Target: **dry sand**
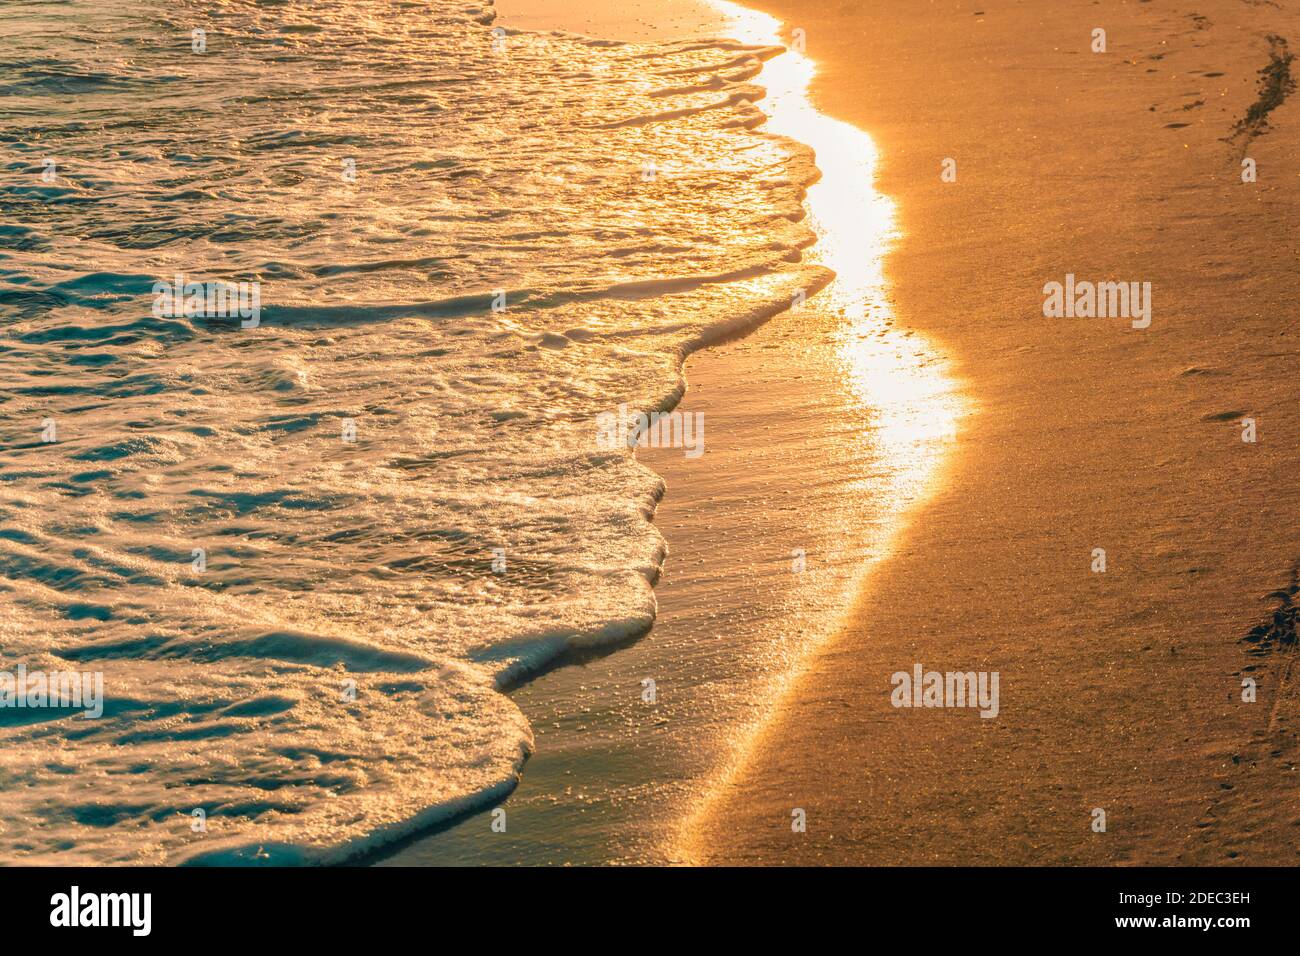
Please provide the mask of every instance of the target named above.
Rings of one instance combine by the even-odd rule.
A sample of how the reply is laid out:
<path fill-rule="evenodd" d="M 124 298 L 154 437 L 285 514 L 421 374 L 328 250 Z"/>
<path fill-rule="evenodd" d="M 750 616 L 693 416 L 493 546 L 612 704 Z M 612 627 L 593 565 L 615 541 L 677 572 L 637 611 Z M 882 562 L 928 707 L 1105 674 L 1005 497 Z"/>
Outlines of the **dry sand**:
<path fill-rule="evenodd" d="M 1300 16 L 1266 0 L 1104 2 L 905 0 L 756 0 L 752 4 L 805 31 L 808 54 L 820 65 L 813 98 L 824 111 L 869 131 L 882 151 L 879 187 L 898 202 L 902 235 L 888 261 L 896 317 L 949 354 L 977 412 L 965 419 L 942 486 L 871 575 L 844 629 L 810 652 L 738 766 L 683 829 L 681 852 L 699 863 L 885 863 L 1297 863 L 1300 853 L 1295 644 L 1242 641 L 1277 605 L 1262 595 L 1292 585 L 1300 538 L 1296 533 L 1300 382 L 1294 369 L 1300 275 L 1300 107 L 1293 97 L 1243 131 L 1280 36 L 1300 51 Z M 631 38 L 689 33 L 705 16 L 682 5 L 667 18 L 612 2 L 593 15 L 548 0 L 502 0 L 503 23 Z M 926 669 L 1000 672 L 1000 715 L 985 721 L 974 710 L 894 709 L 889 677 L 920 662 Z M 1070 273 L 1081 279 L 1152 282 L 1153 322 L 1141 331 L 1122 318 L 1043 318 L 1043 286 Z M 1244 156 L 1257 161 L 1258 183 L 1240 181 Z M 1242 677 L 1258 680 L 1258 701 L 1242 702 Z M 957 182 L 940 181 L 943 158 L 957 160 Z M 1242 442 L 1241 418 L 1257 421 L 1257 442 Z M 792 832 L 792 809 L 807 811 L 807 833 Z M 1095 27 L 1107 30 L 1107 52 L 1090 50 Z M 1106 573 L 1092 572 L 1093 548 L 1106 549 Z M 1106 811 L 1106 832 L 1094 832 L 1095 809 Z"/>
<path fill-rule="evenodd" d="M 738 771 L 689 825 L 684 847 L 700 863 L 1295 864 L 1300 858 L 1300 783 L 1294 643 L 1253 656 L 1241 638 L 1272 615 L 1265 593 L 1291 584 L 1299 549 L 1300 381 L 1295 366 L 1300 283 L 1300 106 L 1293 97 L 1267 115 L 1268 131 L 1236 129 L 1259 99 L 1260 75 L 1284 37 L 1300 50 L 1300 15 L 1268 2 L 920 2 L 760 0 L 755 5 L 806 31 L 808 52 L 822 68 L 813 96 L 822 110 L 869 130 L 883 152 L 879 187 L 898 201 L 903 236 L 887 264 L 899 322 L 924 333 L 952 356 L 979 412 L 966 420 L 943 487 L 917 517 L 894 555 L 875 569 L 846 628 L 814 653 Z M 929 669 L 1000 671 L 1001 716 L 985 720 L 972 710 L 894 709 L 889 675 L 918 663 Z M 1042 286 L 1069 273 L 1088 279 L 1152 281 L 1154 321 L 1143 331 L 1123 319 L 1043 318 Z M 1242 676 L 1259 681 L 1258 702 L 1242 702 Z M 1242 156 L 1257 161 L 1258 183 L 1241 182 Z M 943 158 L 957 159 L 957 182 L 940 182 Z M 1107 53 L 1090 51 L 1094 27 L 1107 30 Z M 807 833 L 792 833 L 792 808 L 807 811 Z M 1107 572 L 1091 572 L 1093 548 L 1106 549 Z M 1257 442 L 1242 442 L 1244 417 L 1257 420 Z M 1097 807 L 1106 811 L 1106 832 L 1091 828 Z"/>

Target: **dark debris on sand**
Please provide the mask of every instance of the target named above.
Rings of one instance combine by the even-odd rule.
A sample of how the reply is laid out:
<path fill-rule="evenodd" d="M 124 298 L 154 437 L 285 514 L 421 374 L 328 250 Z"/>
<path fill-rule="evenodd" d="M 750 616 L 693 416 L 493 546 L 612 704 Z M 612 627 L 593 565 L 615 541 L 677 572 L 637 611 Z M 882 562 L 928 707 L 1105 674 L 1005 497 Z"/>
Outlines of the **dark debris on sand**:
<path fill-rule="evenodd" d="M 1269 620 L 1254 627 L 1242 640 L 1253 645 L 1249 653 L 1255 656 L 1264 656 L 1279 648 L 1294 647 L 1297 642 L 1297 613 L 1300 609 L 1295 602 L 1295 598 L 1300 589 L 1297 579 L 1300 569 L 1299 565 L 1291 571 L 1291 583 L 1288 587 L 1271 592 L 1263 599 L 1278 602 Z"/>
<path fill-rule="evenodd" d="M 1295 55 L 1289 51 L 1287 40 L 1279 35 L 1271 35 L 1267 38 L 1270 45 L 1270 62 L 1259 73 L 1259 92 L 1257 100 L 1248 109 L 1245 116 L 1234 125 L 1229 141 L 1244 137 L 1246 143 L 1268 129 L 1267 115 L 1281 105 L 1296 88 L 1296 82 L 1291 72 L 1291 65 Z"/>

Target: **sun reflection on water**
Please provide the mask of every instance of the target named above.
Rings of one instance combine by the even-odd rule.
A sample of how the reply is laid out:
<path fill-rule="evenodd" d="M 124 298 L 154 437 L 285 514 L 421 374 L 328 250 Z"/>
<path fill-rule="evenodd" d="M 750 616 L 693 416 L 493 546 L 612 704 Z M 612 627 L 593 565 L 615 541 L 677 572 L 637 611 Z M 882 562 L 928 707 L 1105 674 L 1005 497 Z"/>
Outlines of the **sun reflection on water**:
<path fill-rule="evenodd" d="M 931 480 L 943 451 L 935 445 L 954 437 L 962 407 L 944 358 L 915 335 L 894 328 L 883 262 L 896 235 L 893 200 L 875 190 L 876 144 L 866 132 L 815 110 L 808 96 L 817 64 L 798 48 L 791 48 L 766 63 L 758 80 L 768 93 L 758 106 L 769 117 L 764 129 L 813 147 L 822 178 L 807 190 L 808 221 L 818 240 L 806 258 L 836 271 L 835 281 L 819 294 L 818 301 L 844 317 L 838 348 L 846 382 L 872 416 L 872 441 L 897 470 L 897 491 L 914 498 Z M 747 43 L 783 46 L 778 19 L 724 0 L 710 0 L 728 20 L 727 34 Z"/>
<path fill-rule="evenodd" d="M 916 334 L 894 328 L 883 262 L 896 235 L 894 202 L 874 188 L 878 151 L 870 135 L 852 125 L 824 115 L 813 106 L 808 95 L 817 65 L 803 51 L 790 47 L 766 63 L 758 81 L 767 91 L 758 106 L 768 117 L 764 130 L 796 140 L 814 149 L 821 178 L 809 187 L 805 204 L 817 242 L 806 254 L 808 260 L 834 270 L 836 278 L 813 302 L 844 317 L 836 339 L 845 384 L 868 413 L 871 424 L 869 440 L 894 475 L 881 502 L 881 485 L 874 485 L 871 507 L 893 512 L 919 496 L 935 477 L 946 443 L 953 438 L 964 408 L 943 357 Z M 725 0 L 709 0 L 728 21 L 726 34 L 748 44 L 782 46 L 779 20 Z"/>
<path fill-rule="evenodd" d="M 870 136 L 856 127 L 819 113 L 808 97 L 817 66 L 803 51 L 790 48 L 767 62 L 757 80 L 767 94 L 757 105 L 767 116 L 764 131 L 790 138 L 814 149 L 821 178 L 808 188 L 805 206 L 817 243 L 804 253 L 808 261 L 831 268 L 837 277 L 808 304 L 841 317 L 833 338 L 840 383 L 849 405 L 858 405 L 864 424 L 860 447 L 846 452 L 868 456 L 883 466 L 871 481 L 844 491 L 861 497 L 860 513 L 880 517 L 871 533 L 864 532 L 857 555 L 863 571 L 885 556 L 929 490 L 934 488 L 959 422 L 969 409 L 943 356 L 918 334 L 895 328 L 883 262 L 896 236 L 895 203 L 874 188 L 878 151 Z M 720 796 L 730 791 L 781 707 L 779 703 L 823 634 L 809 634 L 748 728 L 738 733 L 732 754 L 677 833 L 677 859 L 698 860 L 697 841 L 717 829 L 708 825 Z M 754 45 L 783 46 L 778 19 L 725 0 L 708 0 L 727 19 L 724 35 Z M 792 624 L 808 631 L 807 620 Z"/>

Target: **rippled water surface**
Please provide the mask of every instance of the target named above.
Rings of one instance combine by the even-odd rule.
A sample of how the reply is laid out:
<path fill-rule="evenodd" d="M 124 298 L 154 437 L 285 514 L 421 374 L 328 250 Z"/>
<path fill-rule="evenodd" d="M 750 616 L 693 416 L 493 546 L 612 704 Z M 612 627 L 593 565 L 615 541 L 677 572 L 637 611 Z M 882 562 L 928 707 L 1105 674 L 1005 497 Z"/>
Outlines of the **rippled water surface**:
<path fill-rule="evenodd" d="M 827 281 L 827 270 L 802 264 L 801 189 L 815 176 L 808 151 L 761 131 L 753 79 L 773 48 L 720 41 L 630 44 L 495 29 L 491 10 L 454 3 L 91 0 L 77 3 L 7 2 L 0 11 L 0 668 L 104 672 L 104 717 L 0 708 L 0 854 L 13 861 L 336 860 L 506 791 L 531 745 L 530 726 L 502 689 L 578 646 L 622 640 L 649 627 L 664 543 L 650 521 L 662 483 L 629 452 L 598 447 L 595 416 L 618 406 L 664 409 L 680 397 L 682 356 L 720 334 L 759 322 Z M 259 282 L 261 324 L 243 329 L 239 317 L 155 315 L 153 284 L 180 274 L 190 281 Z"/>

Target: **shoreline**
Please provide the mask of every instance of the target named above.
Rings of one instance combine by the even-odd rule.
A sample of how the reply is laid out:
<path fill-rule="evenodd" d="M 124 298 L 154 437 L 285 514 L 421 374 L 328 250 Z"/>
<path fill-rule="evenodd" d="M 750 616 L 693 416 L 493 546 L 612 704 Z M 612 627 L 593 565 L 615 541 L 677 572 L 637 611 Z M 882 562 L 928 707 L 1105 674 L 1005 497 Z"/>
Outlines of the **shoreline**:
<path fill-rule="evenodd" d="M 683 377 L 691 382 L 676 410 L 708 418 L 710 451 L 696 463 L 668 450 L 642 449 L 637 457 L 668 483 L 654 519 L 670 546 L 655 593 L 660 609 L 650 633 L 595 657 L 555 667 L 510 692 L 536 732 L 537 746 L 505 808 L 524 837 L 484 842 L 487 808 L 381 859 L 389 865 L 440 865 L 464 862 L 530 863 L 687 862 L 677 844 L 682 826 L 744 750 L 744 743 L 780 697 L 776 690 L 817 639 L 831 635 L 872 556 L 884 551 L 925 464 L 922 452 L 937 438 L 890 427 L 897 419 L 937 410 L 938 359 L 891 329 L 877 267 L 890 229 L 890 208 L 870 186 L 872 146 L 863 133 L 838 126 L 818 127 L 803 97 L 813 65 L 792 51 L 768 60 L 756 82 L 764 88 L 765 133 L 803 141 L 801 125 L 820 138 L 820 178 L 805 193 L 804 206 L 819 240 L 804 259 L 841 271 L 828 290 L 808 289 L 808 303 L 694 349 L 684 358 Z M 682 13 L 685 35 L 724 36 L 758 47 L 771 42 L 772 23 L 742 7 L 722 13 L 709 8 L 710 26 Z M 507 3 L 500 22 L 509 28 L 577 30 L 581 23 L 541 16 L 510 18 Z M 655 678 L 662 699 L 650 709 L 636 703 L 648 674 Z M 841 211 L 824 198 L 838 192 L 857 204 Z M 857 135 L 864 141 L 844 150 L 832 138 Z M 807 570 L 792 571 L 794 551 L 807 555 Z M 839 152 L 847 159 L 836 168 L 823 168 Z M 806 487 L 810 473 L 822 477 L 821 487 Z M 764 528 L 755 528 L 754 515 L 767 512 Z M 864 265 L 835 257 L 862 255 Z"/>

